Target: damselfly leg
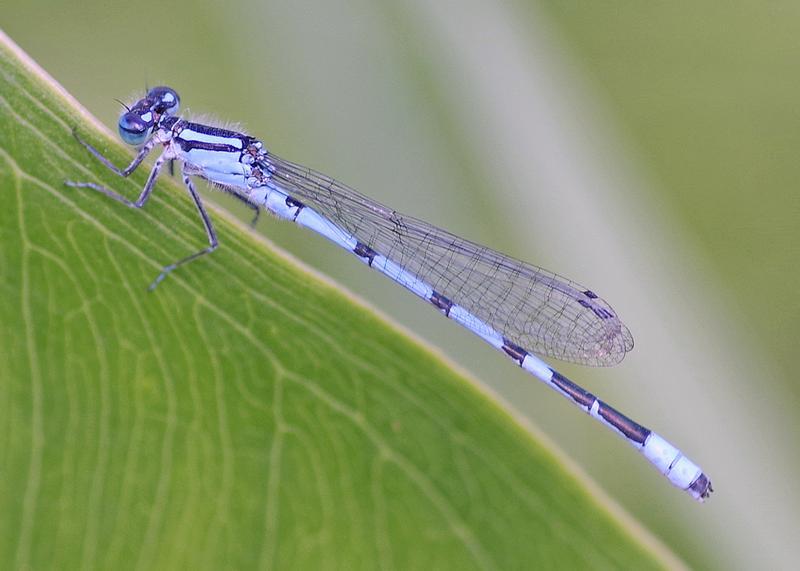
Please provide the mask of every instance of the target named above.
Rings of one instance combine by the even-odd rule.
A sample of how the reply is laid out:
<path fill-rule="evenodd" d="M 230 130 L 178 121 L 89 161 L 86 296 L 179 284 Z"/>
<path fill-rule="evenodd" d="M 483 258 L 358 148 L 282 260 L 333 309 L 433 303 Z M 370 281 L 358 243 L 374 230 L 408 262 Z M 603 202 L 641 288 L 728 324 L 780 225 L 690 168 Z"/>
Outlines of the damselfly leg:
<path fill-rule="evenodd" d="M 218 239 L 211 220 L 204 206 L 201 198 L 191 181 L 184 167 L 181 168 L 182 179 L 197 209 L 203 223 L 208 240 L 209 246 L 162 268 L 161 272 L 149 286 L 148 290 L 152 291 L 165 279 L 167 275 L 179 267 L 214 251 L 218 246 Z M 169 150 L 165 150 L 156 161 L 140 194 L 136 201 L 132 201 L 117 192 L 97 183 L 85 182 L 65 181 L 65 185 L 77 188 L 89 188 L 99 192 L 131 208 L 140 209 L 147 203 L 163 165 L 167 161 L 172 161 L 173 157 L 169 157 Z M 126 178 L 133 173 L 155 146 L 158 141 L 155 137 L 147 141 L 127 167 L 121 170 L 98 150 L 79 136 L 76 130 L 72 132 L 77 141 L 82 145 L 107 168 L 121 177 Z M 254 222 L 258 219 L 257 214 Z"/>

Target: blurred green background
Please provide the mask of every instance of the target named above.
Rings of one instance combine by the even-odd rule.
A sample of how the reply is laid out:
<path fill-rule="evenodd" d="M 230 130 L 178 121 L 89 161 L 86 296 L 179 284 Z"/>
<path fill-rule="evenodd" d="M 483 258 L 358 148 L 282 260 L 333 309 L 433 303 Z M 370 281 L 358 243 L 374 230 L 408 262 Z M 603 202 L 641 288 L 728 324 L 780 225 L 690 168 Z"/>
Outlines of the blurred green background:
<path fill-rule="evenodd" d="M 113 99 L 140 94 L 146 85 L 166 83 L 180 91 L 186 111 L 240 123 L 280 155 L 323 171 L 396 208 L 585 283 L 610 301 L 633 331 L 638 345 L 620 367 L 604 371 L 563 365 L 564 373 L 682 447 L 713 479 L 717 493 L 702 507 L 675 491 L 623 443 L 470 336 L 372 272 L 339 271 L 340 254 L 309 234 L 266 219 L 258 230 L 437 345 L 540 427 L 617 501 L 695 568 L 789 568 L 795 560 L 800 500 L 795 474 L 800 467 L 800 396 L 793 364 L 800 333 L 800 303 L 797 299 L 800 203 L 797 192 L 800 145 L 800 78 L 800 5 L 792 2 L 750 3 L 684 2 L 646 6 L 617 2 L 362 1 L 294 2 L 58 2 L 7 0 L 0 8 L 0 27 L 106 124 L 114 127 L 120 107 Z M 230 209 L 249 216 L 239 204 Z"/>

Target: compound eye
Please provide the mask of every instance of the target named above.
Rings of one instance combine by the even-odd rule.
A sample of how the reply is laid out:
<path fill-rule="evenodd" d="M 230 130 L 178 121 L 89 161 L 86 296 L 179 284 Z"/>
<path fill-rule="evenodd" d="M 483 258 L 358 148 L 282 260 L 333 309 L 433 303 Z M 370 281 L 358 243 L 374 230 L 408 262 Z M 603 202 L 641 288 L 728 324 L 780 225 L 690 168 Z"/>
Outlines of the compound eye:
<path fill-rule="evenodd" d="M 125 113 L 120 118 L 118 125 L 119 134 L 124 142 L 131 145 L 139 145 L 145 142 L 150 134 L 153 126 L 152 113 L 149 111 L 142 115 L 132 112 Z"/>
<path fill-rule="evenodd" d="M 180 101 L 179 97 L 176 91 L 166 86 L 158 86 L 150 90 L 147 95 L 147 98 L 155 102 L 152 108 L 152 110 L 160 115 L 173 115 L 177 113 L 179 109 Z"/>

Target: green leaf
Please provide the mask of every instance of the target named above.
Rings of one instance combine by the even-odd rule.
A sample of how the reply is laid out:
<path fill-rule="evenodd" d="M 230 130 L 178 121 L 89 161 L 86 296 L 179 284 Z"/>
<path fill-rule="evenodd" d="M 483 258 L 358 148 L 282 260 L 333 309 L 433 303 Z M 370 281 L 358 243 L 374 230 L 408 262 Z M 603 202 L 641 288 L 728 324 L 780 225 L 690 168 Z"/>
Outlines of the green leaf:
<path fill-rule="evenodd" d="M 165 176 L 142 212 L 128 209 L 92 191 L 65 187 L 65 179 L 98 181 L 134 198 L 146 180 L 146 168 L 124 181 L 106 170 L 70 136 L 73 125 L 121 166 L 131 159 L 129 153 L 3 35 L 0 68 L 0 414 L 3 424 L 0 452 L 0 560 L 1 568 L 382 568 L 489 568 L 574 567 L 645 568 L 676 565 L 675 557 L 602 498 L 487 394 L 434 353 L 343 292 L 297 264 L 212 207 L 222 246 L 216 253 L 173 274 L 152 294 L 145 289 L 162 265 L 204 246 L 202 229 L 185 191 Z"/>

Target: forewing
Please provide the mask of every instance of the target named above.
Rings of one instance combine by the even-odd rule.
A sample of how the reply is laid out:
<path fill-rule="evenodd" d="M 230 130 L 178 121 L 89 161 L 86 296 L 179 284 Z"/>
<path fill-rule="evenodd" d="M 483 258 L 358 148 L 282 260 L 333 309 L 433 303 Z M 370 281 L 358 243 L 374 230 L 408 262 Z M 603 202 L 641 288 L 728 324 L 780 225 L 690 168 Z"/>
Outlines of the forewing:
<path fill-rule="evenodd" d="M 461 306 L 489 325 L 511 342 L 534 353 L 586 365 L 606 366 L 618 363 L 633 346 L 633 339 L 628 329 L 617 317 L 610 305 L 586 288 L 546 270 L 512 258 L 454 235 L 420 220 L 400 214 L 322 174 L 270 154 L 268 159 L 272 182 L 287 193 L 333 222 L 378 253 L 393 261 L 451 301 Z"/>

